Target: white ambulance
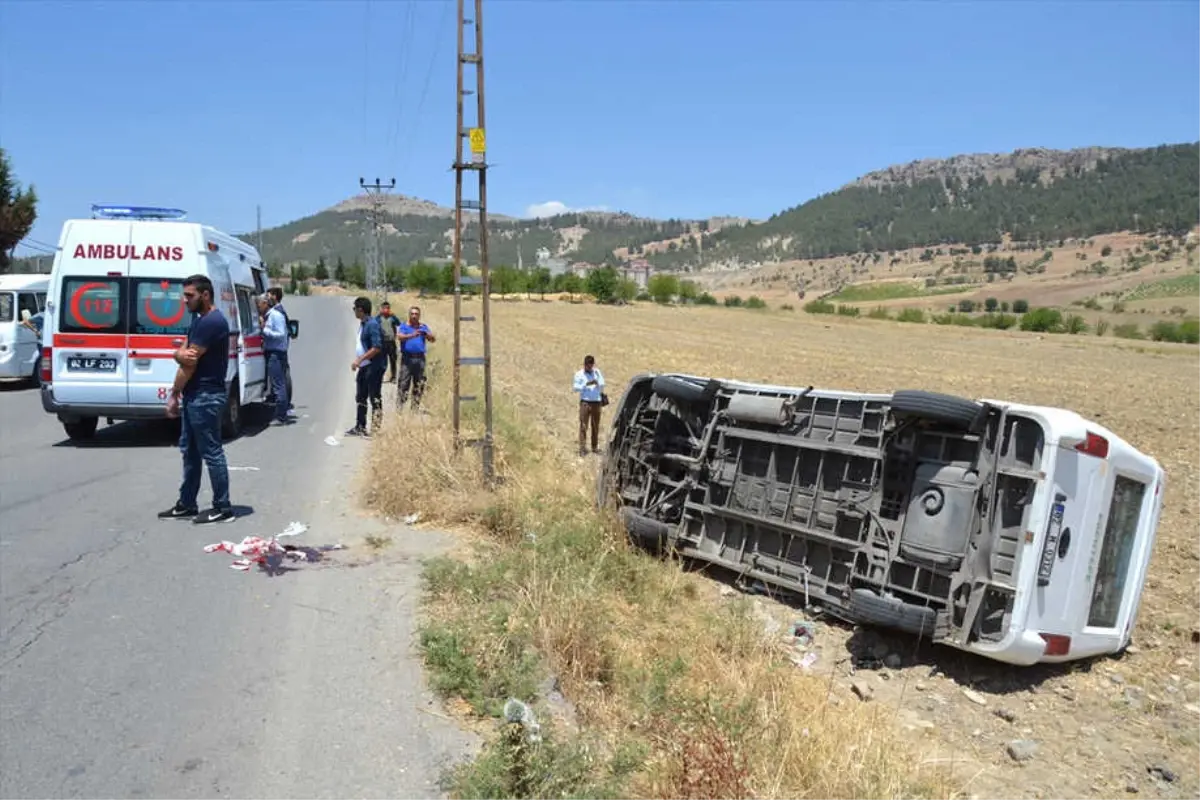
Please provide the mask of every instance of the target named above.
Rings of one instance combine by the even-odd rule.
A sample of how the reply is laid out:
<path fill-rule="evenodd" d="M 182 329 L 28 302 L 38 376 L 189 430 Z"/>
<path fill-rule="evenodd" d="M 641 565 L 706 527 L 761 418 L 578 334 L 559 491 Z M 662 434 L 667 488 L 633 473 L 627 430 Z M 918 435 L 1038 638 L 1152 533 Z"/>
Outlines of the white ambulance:
<path fill-rule="evenodd" d="M 207 225 L 185 221 L 185 211 L 152 207 L 92 206 L 92 218 L 65 221 L 53 265 L 43 328 L 40 381 L 43 408 L 58 417 L 72 441 L 93 437 L 99 420 L 165 419 L 165 407 L 178 367 L 172 355 L 185 341 L 192 319 L 182 298 L 182 280 L 199 273 L 212 280 L 217 308 L 230 323 L 230 355 L 227 375 L 228 401 L 222 433 L 229 438 L 241 433 L 243 405 L 264 402 L 267 386 L 263 339 L 254 297 L 267 289 L 266 267 L 255 247 Z M 297 323 L 293 321 L 290 332 L 295 336 Z"/>

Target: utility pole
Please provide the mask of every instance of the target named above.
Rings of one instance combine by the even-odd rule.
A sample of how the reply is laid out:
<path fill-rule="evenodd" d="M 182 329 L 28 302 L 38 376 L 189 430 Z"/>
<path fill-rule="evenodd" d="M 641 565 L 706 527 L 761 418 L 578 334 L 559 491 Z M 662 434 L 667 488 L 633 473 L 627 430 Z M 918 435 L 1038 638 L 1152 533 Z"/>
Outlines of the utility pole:
<path fill-rule="evenodd" d="M 368 184 L 360 176 L 360 186 L 366 190 L 370 199 L 370 206 L 368 210 L 369 230 L 366 273 L 367 291 L 377 290 L 383 278 L 382 263 L 382 250 L 380 242 L 381 216 L 384 196 L 382 191 L 394 189 L 396 181 L 393 177 L 388 185 L 382 184 L 378 177 L 373 184 Z"/>
<path fill-rule="evenodd" d="M 483 40 L 481 22 L 483 0 L 474 0 L 474 21 L 465 18 L 465 0 L 457 0 L 458 20 L 456 151 L 454 167 L 456 173 L 454 258 L 453 425 L 456 451 L 466 444 L 481 447 L 484 482 L 490 485 L 494 478 L 494 456 L 490 320 L 490 277 L 488 261 L 486 199 L 486 134 L 484 104 Z M 461 403 L 475 401 L 475 397 L 461 395 L 461 366 L 479 366 L 483 367 L 484 434 L 482 439 L 464 441 L 460 435 Z M 482 356 L 462 356 L 462 322 L 475 322 L 475 317 L 462 315 L 462 285 L 479 285 L 482 309 Z M 478 251 L 481 277 L 463 276 L 462 257 L 464 213 L 468 210 L 478 211 Z M 474 171 L 478 178 L 478 199 L 463 199 L 463 176 L 466 171 Z M 464 118 L 464 98 L 473 93 L 476 97 L 475 126 L 467 128 Z M 466 64 L 475 64 L 475 89 L 464 88 Z M 474 22 L 474 52 L 466 51 L 464 27 Z M 471 161 L 464 161 L 464 139 L 470 140 Z"/>

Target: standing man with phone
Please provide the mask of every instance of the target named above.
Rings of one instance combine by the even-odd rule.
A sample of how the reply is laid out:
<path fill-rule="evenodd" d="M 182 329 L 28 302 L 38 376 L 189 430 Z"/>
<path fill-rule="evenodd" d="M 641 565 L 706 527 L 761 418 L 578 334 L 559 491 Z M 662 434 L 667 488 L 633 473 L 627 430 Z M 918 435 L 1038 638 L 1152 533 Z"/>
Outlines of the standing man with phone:
<path fill-rule="evenodd" d="M 587 431 L 590 424 L 591 453 L 598 453 L 598 431 L 601 415 L 601 411 L 606 399 L 604 392 L 605 380 L 599 369 L 595 368 L 595 358 L 589 354 L 584 357 L 583 368 L 574 375 L 573 391 L 580 395 L 579 418 L 579 456 L 587 455 L 586 443 Z"/>
<path fill-rule="evenodd" d="M 194 316 L 185 345 L 176 350 L 175 359 L 179 365 L 166 409 L 168 418 L 182 417 L 180 447 L 183 457 L 183 477 L 177 502 L 173 507 L 158 514 L 159 519 L 191 519 L 197 524 L 234 521 L 235 517 L 230 500 L 228 470 L 221 437 L 221 424 L 227 401 L 225 379 L 229 362 L 230 328 L 228 321 L 215 305 L 213 284 L 205 275 L 196 274 L 182 282 L 183 297 L 187 308 Z M 212 508 L 200 514 L 197 504 L 203 464 L 207 465 L 213 496 Z"/>
<path fill-rule="evenodd" d="M 420 321 L 421 309 L 417 306 L 411 306 L 408 320 L 399 326 L 397 337 L 401 348 L 401 369 L 398 387 L 398 408 L 404 408 L 411 385 L 414 408 L 419 406 L 425 385 L 426 349 L 426 342 L 436 342 L 436 338 L 427 325 Z"/>
<path fill-rule="evenodd" d="M 357 409 L 355 426 L 346 432 L 347 436 L 368 436 L 367 421 L 367 406 L 369 401 L 371 406 L 372 428 L 377 432 L 382 420 L 381 395 L 384 366 L 382 337 L 378 320 L 371 315 L 371 300 L 362 295 L 354 301 L 353 310 L 360 324 L 356 340 L 356 355 L 349 368 L 356 373 L 356 397 Z"/>

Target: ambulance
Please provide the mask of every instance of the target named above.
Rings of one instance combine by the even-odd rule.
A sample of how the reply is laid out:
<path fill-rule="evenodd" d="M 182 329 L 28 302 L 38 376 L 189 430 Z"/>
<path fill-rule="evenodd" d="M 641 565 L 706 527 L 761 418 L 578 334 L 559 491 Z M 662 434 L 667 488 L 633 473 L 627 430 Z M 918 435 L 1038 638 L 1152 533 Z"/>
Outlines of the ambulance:
<path fill-rule="evenodd" d="M 186 211 L 167 208 L 93 205 L 91 218 L 65 221 L 51 271 L 42 340 L 40 378 L 43 409 L 58 417 L 71 441 L 93 438 L 100 420 L 163 419 L 177 368 L 173 353 L 184 343 L 192 320 L 182 297 L 182 283 L 189 275 L 203 274 L 213 282 L 216 306 L 230 325 L 230 354 L 226 380 L 228 401 L 221 430 L 228 439 L 240 435 L 245 407 L 264 402 L 267 391 L 265 356 L 255 296 L 267 290 L 267 269 L 255 247 L 207 225 L 186 221 Z M 294 339 L 299 324 L 292 320 L 289 333 Z"/>

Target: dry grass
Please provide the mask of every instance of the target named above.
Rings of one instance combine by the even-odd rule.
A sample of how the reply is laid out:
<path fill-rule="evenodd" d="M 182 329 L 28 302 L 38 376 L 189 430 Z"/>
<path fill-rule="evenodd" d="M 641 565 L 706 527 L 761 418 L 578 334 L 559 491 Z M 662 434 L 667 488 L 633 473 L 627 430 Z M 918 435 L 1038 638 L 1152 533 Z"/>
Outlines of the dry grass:
<path fill-rule="evenodd" d="M 641 371 L 679 371 L 756 381 L 867 390 L 914 388 L 1066 406 L 1100 421 L 1162 461 L 1168 473 L 1167 502 L 1135 642 L 1152 632 L 1167 642 L 1143 658 L 1148 673 L 1169 671 L 1195 621 L 1198 571 L 1196 449 L 1200 408 L 1194 347 L 1062 337 L 715 309 L 605 308 L 585 304 L 518 302 L 493 304 L 497 463 L 507 482 L 491 494 L 480 489 L 478 455 L 453 458 L 449 434 L 450 377 L 444 361 L 431 369 L 427 416 L 395 415 L 372 449 L 371 471 L 391 469 L 398 452 L 412 465 L 403 482 L 380 482 L 369 489 L 370 504 L 394 516 L 420 511 L 424 522 L 476 531 L 467 563 L 439 561 L 428 569 L 429 617 L 422 642 L 435 684 L 444 694 L 462 696 L 477 712 L 495 714 L 508 695 L 534 700 L 545 669 L 556 675 L 585 732 L 576 738 L 563 726 L 532 762 L 497 744 L 457 781 L 457 793 L 676 797 L 745 796 L 767 797 L 944 796 L 954 792 L 945 774 L 920 764 L 930 745 L 897 734 L 884 706 L 846 702 L 825 681 L 791 666 L 742 602 L 714 603 L 705 580 L 631 551 L 613 527 L 591 509 L 596 462 L 575 457 L 577 417 L 569 382 L 585 351 L 594 353 L 615 403 L 628 378 Z M 443 339 L 432 350 L 448 357 L 451 303 L 425 299 L 424 314 Z M 470 435 L 479 421 L 471 413 L 463 424 Z"/>

